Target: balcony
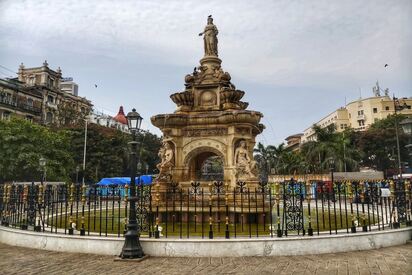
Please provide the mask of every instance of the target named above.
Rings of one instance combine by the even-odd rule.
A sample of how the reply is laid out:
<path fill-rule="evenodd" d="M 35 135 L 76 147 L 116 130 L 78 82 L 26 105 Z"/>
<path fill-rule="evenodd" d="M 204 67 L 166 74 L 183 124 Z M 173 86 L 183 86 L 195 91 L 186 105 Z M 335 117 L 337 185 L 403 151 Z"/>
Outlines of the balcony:
<path fill-rule="evenodd" d="M 29 105 L 24 102 L 20 102 L 15 100 L 10 99 L 12 98 L 3 97 L 1 98 L 0 96 L 0 104 L 5 105 L 11 108 L 16 109 L 17 109 L 24 112 L 28 112 L 34 115 L 40 115 L 41 113 L 41 108 L 36 107 Z"/>
<path fill-rule="evenodd" d="M 7 105 L 13 107 L 17 107 L 17 103 L 16 100 L 14 100 L 8 97 L 0 97 L 0 104 Z"/>
<path fill-rule="evenodd" d="M 357 120 L 366 120 L 366 116 L 363 114 L 359 115 L 357 115 Z"/>
<path fill-rule="evenodd" d="M 25 103 L 19 102 L 17 105 L 19 109 L 29 112 L 35 115 L 41 115 L 41 108 L 36 107 L 29 105 Z"/>

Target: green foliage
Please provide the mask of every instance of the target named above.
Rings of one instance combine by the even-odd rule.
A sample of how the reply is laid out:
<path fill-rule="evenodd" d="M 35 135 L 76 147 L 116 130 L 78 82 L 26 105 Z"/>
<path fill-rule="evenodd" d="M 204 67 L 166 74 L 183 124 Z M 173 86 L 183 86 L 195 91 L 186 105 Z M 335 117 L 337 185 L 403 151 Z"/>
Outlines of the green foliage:
<path fill-rule="evenodd" d="M 260 142 L 255 149 L 255 158 L 258 163 L 259 168 L 265 171 L 271 171 L 277 174 L 312 173 L 324 173 L 329 171 L 329 160 L 334 158 L 335 166 L 334 164 L 335 171 L 358 171 L 359 166 L 364 166 L 374 168 L 381 171 L 387 172 L 386 177 L 392 172 L 397 172 L 397 158 L 396 137 L 395 124 L 406 117 L 402 115 L 391 115 L 385 119 L 375 122 L 368 130 L 361 132 L 356 132 L 351 129 L 347 129 L 342 132 L 336 132 L 334 124 L 324 128 L 314 125 L 313 127 L 316 137 L 316 141 L 310 141 L 303 144 L 298 152 L 291 152 L 285 149 L 283 143 L 277 147 L 270 145 L 265 147 Z M 408 151 L 404 149 L 407 142 L 407 137 L 399 127 L 399 137 L 401 160 L 408 160 Z"/>
<path fill-rule="evenodd" d="M 401 114 L 395 114 L 397 115 L 392 114 L 394 115 L 389 115 L 387 118 L 380 120 L 377 121 L 371 125 L 370 129 L 390 129 L 394 130 L 396 121 L 400 122 L 401 121 L 406 118 L 406 116 Z"/>
<path fill-rule="evenodd" d="M 46 165 L 47 179 L 53 181 L 67 180 L 69 173 L 73 168 L 73 160 L 69 145 L 70 136 L 68 132 L 64 131 L 55 132 L 46 127 L 34 124 L 23 120 L 13 119 L 10 121 L 0 120 L 0 181 L 10 181 L 14 180 L 27 181 L 39 180 L 41 177 L 41 172 L 39 169 L 39 160 L 41 156 L 48 160 Z"/>
<path fill-rule="evenodd" d="M 94 183 L 105 177 L 126 176 L 130 174 L 128 143 L 131 139 L 131 135 L 123 133 L 115 129 L 103 127 L 93 124 L 88 124 L 86 160 L 86 170 L 82 172 L 85 126 L 80 124 L 70 125 L 70 128 L 51 128 L 31 123 L 24 120 L 14 119 L 10 121 L 0 120 L 0 182 L 9 181 L 38 181 L 42 175 L 39 169 L 39 160 L 41 156 L 47 159 L 47 181 L 76 181 L 76 167 L 79 167 L 79 181 L 84 174 L 86 182 Z M 146 163 L 149 173 L 153 173 L 158 159 L 157 153 L 161 143 L 160 138 L 150 133 L 138 133 L 137 141 L 140 145 L 140 153 L 143 173 L 146 172 Z"/>

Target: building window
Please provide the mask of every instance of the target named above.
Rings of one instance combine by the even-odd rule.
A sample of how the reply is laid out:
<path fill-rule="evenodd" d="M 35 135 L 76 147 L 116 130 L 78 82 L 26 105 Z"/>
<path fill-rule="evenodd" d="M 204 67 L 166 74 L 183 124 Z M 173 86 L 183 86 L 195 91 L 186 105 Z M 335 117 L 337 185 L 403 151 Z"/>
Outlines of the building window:
<path fill-rule="evenodd" d="M 47 102 L 52 103 L 54 103 L 54 97 L 50 95 L 47 97 Z"/>
<path fill-rule="evenodd" d="M 359 125 L 360 126 L 364 126 L 365 124 L 364 125 L 364 120 L 360 120 L 358 121 Z"/>
<path fill-rule="evenodd" d="M 349 118 L 351 118 L 351 114 L 349 112 Z"/>
<path fill-rule="evenodd" d="M 28 98 L 27 101 L 27 105 L 31 107 L 33 107 L 33 100 L 30 98 Z"/>
<path fill-rule="evenodd" d="M 85 113 L 85 108 L 83 107 L 81 107 L 81 113 L 85 114 L 83 113 Z"/>
<path fill-rule="evenodd" d="M 4 113 L 3 111 L 2 118 L 4 120 L 10 120 L 11 114 L 10 112 L 6 111 Z"/>
<path fill-rule="evenodd" d="M 359 110 L 361 111 L 358 111 L 358 115 L 363 115 L 364 114 L 363 110 Z"/>
<path fill-rule="evenodd" d="M 46 117 L 46 123 L 52 123 L 53 119 L 53 114 L 51 112 L 47 112 Z"/>
<path fill-rule="evenodd" d="M 377 113 L 377 108 L 373 108 L 373 113 Z"/>
<path fill-rule="evenodd" d="M 49 87 L 54 87 L 54 79 L 50 78 L 49 79 Z"/>
<path fill-rule="evenodd" d="M 28 116 L 25 117 L 26 120 L 30 122 L 33 122 L 33 117 L 28 115 Z"/>
<path fill-rule="evenodd" d="M 386 106 L 385 109 L 387 111 L 391 110 L 390 109 L 389 106 Z"/>
<path fill-rule="evenodd" d="M 28 81 L 29 83 L 29 85 L 35 85 L 35 76 L 31 76 Z"/>

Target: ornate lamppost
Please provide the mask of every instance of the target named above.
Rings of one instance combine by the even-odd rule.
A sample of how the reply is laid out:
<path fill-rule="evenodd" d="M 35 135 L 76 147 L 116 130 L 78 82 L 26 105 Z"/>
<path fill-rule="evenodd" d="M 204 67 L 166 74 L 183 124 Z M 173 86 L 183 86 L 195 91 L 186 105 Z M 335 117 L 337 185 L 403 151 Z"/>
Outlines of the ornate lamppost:
<path fill-rule="evenodd" d="M 45 179 L 46 167 L 46 162 L 47 162 L 45 158 L 41 157 L 39 160 L 39 164 L 41 173 L 40 186 L 38 187 L 37 202 L 38 211 L 39 216 L 34 226 L 34 231 L 40 232 L 42 228 L 41 222 L 42 223 L 43 223 L 42 218 L 42 210 L 43 190 L 43 184 Z M 34 210 L 33 210 L 35 213 L 36 205 L 31 205 L 34 206 Z M 32 187 L 35 188 L 35 186 Z"/>
<path fill-rule="evenodd" d="M 334 179 L 334 174 L 335 166 L 335 162 L 334 158 L 329 158 L 329 167 L 331 174 L 331 179 L 332 185 L 333 187 Z"/>
<path fill-rule="evenodd" d="M 402 126 L 403 131 L 407 136 L 408 134 L 408 144 L 405 146 L 408 151 L 409 157 L 409 169 L 412 169 L 412 118 L 408 117 L 400 122 L 401 127 Z M 412 222 L 411 207 L 412 209 L 411 200 L 411 185 L 410 181 L 406 181 L 404 186 L 405 196 L 405 202 L 409 205 L 406 210 L 406 225 L 408 226 L 412 226 Z"/>
<path fill-rule="evenodd" d="M 144 255 L 139 239 L 140 232 L 137 221 L 136 214 L 136 203 L 137 199 L 136 194 L 136 182 L 135 182 L 137 163 L 138 163 L 137 148 L 138 143 L 136 140 L 136 134 L 140 129 L 141 123 L 143 118 L 136 111 L 136 109 L 132 109 L 132 112 L 127 113 L 127 119 L 128 127 L 132 135 L 133 140 L 129 144 L 130 148 L 131 146 L 130 156 L 131 178 L 129 204 L 130 202 L 129 213 L 129 217 L 127 227 L 127 231 L 125 235 L 125 241 L 124 245 L 122 249 L 121 258 L 140 258 L 144 257 Z"/>
<path fill-rule="evenodd" d="M 397 148 L 398 164 L 399 178 L 402 182 L 402 164 L 400 155 L 400 151 L 398 127 L 398 123 L 397 112 L 406 109 L 410 108 L 410 106 L 406 104 L 406 102 L 404 102 L 404 104 L 401 105 L 398 99 L 394 96 L 393 97 L 394 108 L 395 120 L 395 128 L 396 136 Z"/>
<path fill-rule="evenodd" d="M 409 167 L 412 167 L 412 118 L 410 117 L 408 117 L 400 122 L 399 124 L 400 124 L 402 128 L 404 133 L 408 136 L 408 144 L 405 146 L 409 152 Z"/>
<path fill-rule="evenodd" d="M 41 172 L 42 172 L 41 178 L 41 182 L 42 186 L 45 179 L 45 175 L 46 169 L 45 171 L 46 162 L 47 162 L 45 158 L 41 157 L 39 160 L 39 164 Z"/>

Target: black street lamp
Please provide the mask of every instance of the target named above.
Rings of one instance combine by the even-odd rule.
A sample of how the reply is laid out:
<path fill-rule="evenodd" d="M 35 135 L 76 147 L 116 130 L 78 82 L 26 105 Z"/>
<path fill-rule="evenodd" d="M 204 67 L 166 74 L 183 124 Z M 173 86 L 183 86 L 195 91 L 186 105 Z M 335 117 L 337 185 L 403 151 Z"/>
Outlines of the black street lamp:
<path fill-rule="evenodd" d="M 41 157 L 39 160 L 39 165 L 42 173 L 41 178 L 41 183 L 43 186 L 43 183 L 45 179 L 45 170 L 46 162 L 47 162 L 45 158 Z"/>
<path fill-rule="evenodd" d="M 42 217 L 42 210 L 41 212 L 42 206 L 42 202 L 41 198 L 43 190 L 43 185 L 45 178 L 46 168 L 46 164 L 47 160 L 45 158 L 41 157 L 39 160 L 39 164 L 41 173 L 41 178 L 40 182 L 41 184 L 38 189 L 38 199 L 37 203 L 39 215 L 38 219 L 37 224 L 35 222 L 34 229 L 35 231 L 39 232 L 41 231 L 43 222 Z M 37 207 L 33 205 L 35 209 Z M 34 208 L 34 212 L 36 211 Z"/>
<path fill-rule="evenodd" d="M 140 258 L 144 257 L 144 254 L 141 245 L 139 241 L 140 231 L 138 227 L 136 213 L 136 203 L 137 199 L 136 194 L 136 182 L 135 182 L 137 163 L 138 163 L 137 148 L 138 143 L 136 140 L 136 134 L 140 129 L 141 123 L 143 118 L 137 113 L 135 109 L 131 109 L 133 110 L 127 114 L 127 119 L 128 127 L 131 132 L 133 140 L 127 144 L 131 146 L 130 156 L 131 178 L 129 204 L 130 202 L 129 213 L 129 217 L 127 227 L 127 231 L 125 235 L 125 241 L 124 245 L 122 249 L 121 258 Z"/>
<path fill-rule="evenodd" d="M 393 97 L 394 108 L 395 120 L 395 128 L 396 136 L 397 148 L 398 164 L 399 178 L 402 182 L 402 164 L 400 155 L 400 151 L 398 127 L 398 123 L 397 112 L 405 109 L 409 109 L 411 107 L 405 103 L 407 102 L 404 102 L 402 105 L 400 102 L 394 95 Z"/>
<path fill-rule="evenodd" d="M 409 167 L 412 167 L 412 118 L 410 117 L 408 117 L 400 122 L 399 124 L 400 124 L 402 128 L 404 133 L 408 136 L 408 144 L 404 147 L 406 147 L 409 153 Z"/>
<path fill-rule="evenodd" d="M 329 167 L 331 174 L 331 179 L 333 185 L 334 180 L 334 176 L 335 162 L 334 158 L 329 158 Z"/>
<path fill-rule="evenodd" d="M 330 188 L 332 188 L 333 191 L 334 185 L 334 177 L 335 163 L 335 159 L 331 157 L 328 161 L 329 161 L 329 167 L 331 174 L 331 184 Z M 329 189 L 328 192 L 328 197 L 331 198 L 333 194 L 334 197 L 334 193 L 331 194 L 331 189 Z M 333 196 L 332 200 L 334 201 L 335 199 Z"/>

